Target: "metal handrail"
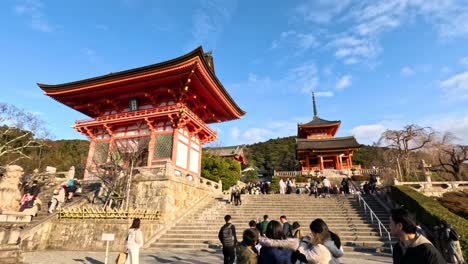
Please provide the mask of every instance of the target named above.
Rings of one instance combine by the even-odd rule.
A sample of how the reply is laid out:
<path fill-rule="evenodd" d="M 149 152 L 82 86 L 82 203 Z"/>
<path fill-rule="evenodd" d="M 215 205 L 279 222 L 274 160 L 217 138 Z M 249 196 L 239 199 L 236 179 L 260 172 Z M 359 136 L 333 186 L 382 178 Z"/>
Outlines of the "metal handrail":
<path fill-rule="evenodd" d="M 393 254 L 393 249 L 391 237 L 390 233 L 382 223 L 375 213 L 374 212 L 367 203 L 362 196 L 358 193 L 357 195 L 359 204 L 361 207 L 361 201 L 363 202 L 365 213 L 367 213 L 367 209 L 369 210 L 371 218 L 371 223 L 374 223 L 374 218 L 378 221 L 379 231 L 380 236 L 382 237 L 382 228 L 387 233 L 391 251 Z"/>

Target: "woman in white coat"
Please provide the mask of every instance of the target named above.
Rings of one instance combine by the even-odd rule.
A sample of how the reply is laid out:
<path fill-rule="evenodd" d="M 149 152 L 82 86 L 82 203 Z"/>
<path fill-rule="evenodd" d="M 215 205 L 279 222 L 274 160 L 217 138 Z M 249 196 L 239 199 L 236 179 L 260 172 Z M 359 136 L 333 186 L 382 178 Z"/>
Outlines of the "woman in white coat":
<path fill-rule="evenodd" d="M 128 255 L 125 264 L 139 264 L 139 250 L 143 245 L 143 235 L 141 230 L 140 229 L 140 219 L 136 218 L 137 219 L 134 219 L 130 228 L 128 232 L 126 243 L 126 246 Z"/>

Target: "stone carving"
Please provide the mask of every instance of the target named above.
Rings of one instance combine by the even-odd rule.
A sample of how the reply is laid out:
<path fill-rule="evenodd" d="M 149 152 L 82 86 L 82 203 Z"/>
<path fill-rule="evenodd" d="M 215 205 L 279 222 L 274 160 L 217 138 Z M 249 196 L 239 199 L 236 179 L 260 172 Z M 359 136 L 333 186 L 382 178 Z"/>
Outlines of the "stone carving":
<path fill-rule="evenodd" d="M 12 210 L 17 211 L 19 207 L 19 202 L 21 198 L 21 193 L 19 189 L 19 184 L 23 173 L 23 169 L 19 166 L 15 165 L 10 165 L 6 167 L 5 175 L 0 182 L 0 210 L 3 211 Z"/>

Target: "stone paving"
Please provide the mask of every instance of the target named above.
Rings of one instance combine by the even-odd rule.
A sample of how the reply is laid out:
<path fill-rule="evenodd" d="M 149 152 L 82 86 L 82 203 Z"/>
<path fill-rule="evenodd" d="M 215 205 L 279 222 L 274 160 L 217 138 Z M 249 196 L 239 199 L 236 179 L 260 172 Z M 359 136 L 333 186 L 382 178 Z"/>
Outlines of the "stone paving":
<path fill-rule="evenodd" d="M 171 263 L 192 263 L 196 264 L 209 263 L 223 263 L 223 257 L 221 251 L 207 250 L 190 251 L 188 250 L 165 250 L 162 252 L 154 250 L 145 250 L 140 253 L 140 263 L 145 264 L 162 263 L 166 264 Z M 25 263 L 32 264 L 104 264 L 105 252 L 64 251 L 37 251 L 24 253 L 25 259 Z M 341 263 L 348 264 L 360 264 L 383 263 L 392 263 L 392 258 L 386 257 L 361 254 L 348 257 L 344 257 L 340 259 Z M 115 263 L 117 252 L 110 252 L 108 263 Z"/>

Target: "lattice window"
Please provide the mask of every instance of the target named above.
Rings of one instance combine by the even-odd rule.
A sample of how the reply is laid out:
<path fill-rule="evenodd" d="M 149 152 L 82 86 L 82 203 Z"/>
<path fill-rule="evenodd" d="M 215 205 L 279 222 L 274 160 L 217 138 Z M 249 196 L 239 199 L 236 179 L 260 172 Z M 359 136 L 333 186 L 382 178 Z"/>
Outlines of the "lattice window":
<path fill-rule="evenodd" d="M 93 158 L 93 161 L 97 164 L 105 163 L 107 160 L 109 148 L 109 142 L 96 142 L 95 147 Z"/>
<path fill-rule="evenodd" d="M 156 135 L 156 137 L 154 149 L 154 156 L 153 154 L 154 159 L 158 159 L 171 158 L 172 156 L 173 135 L 171 134 L 167 134 L 163 135 Z"/>

